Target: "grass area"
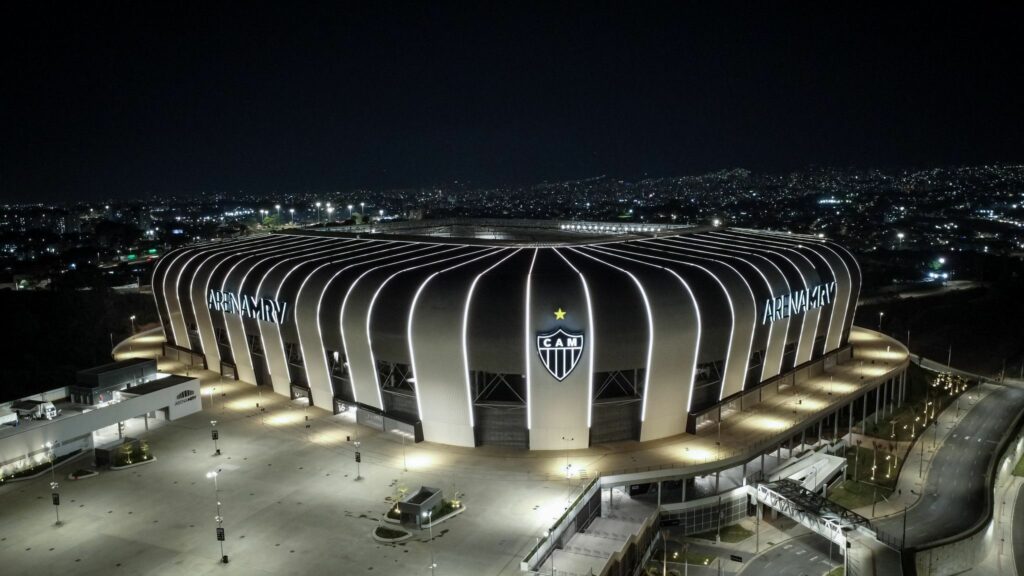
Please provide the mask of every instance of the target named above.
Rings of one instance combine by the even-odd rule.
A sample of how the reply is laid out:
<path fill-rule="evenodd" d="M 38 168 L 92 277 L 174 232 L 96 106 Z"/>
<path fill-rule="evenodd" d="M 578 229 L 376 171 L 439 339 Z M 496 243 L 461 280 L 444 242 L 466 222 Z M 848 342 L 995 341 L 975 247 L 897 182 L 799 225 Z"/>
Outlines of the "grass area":
<path fill-rule="evenodd" d="M 890 444 L 880 442 L 876 453 L 868 442 L 859 447 L 855 446 L 848 448 L 846 456 L 848 461 L 847 479 L 871 484 L 890 489 L 895 487 L 898 476 L 898 468 L 899 462 L 895 454 L 889 452 Z M 871 466 L 875 466 L 874 473 Z"/>
<path fill-rule="evenodd" d="M 738 524 L 731 524 L 733 525 L 723 526 L 721 530 L 721 541 L 729 543 L 738 543 L 754 535 L 754 532 Z M 717 531 L 713 530 L 691 535 L 692 538 L 698 538 L 708 540 L 714 542 L 716 539 Z"/>
<path fill-rule="evenodd" d="M 375 533 L 378 537 L 386 539 L 397 539 L 408 535 L 409 533 L 403 530 L 399 530 L 381 526 L 380 526 L 375 529 Z"/>
<path fill-rule="evenodd" d="M 873 498 L 877 495 L 879 502 L 883 496 L 887 497 L 892 494 L 893 490 L 874 486 L 859 482 L 855 482 L 851 480 L 847 480 L 833 489 L 829 493 L 829 499 L 838 504 L 848 509 L 854 509 L 866 506 L 871 506 Z"/>
<path fill-rule="evenodd" d="M 839 566 L 834 568 L 827 573 L 826 576 L 845 576 L 845 569 L 843 566 Z"/>
<path fill-rule="evenodd" d="M 1022 457 L 1020 461 L 1018 461 L 1012 472 L 1013 475 L 1018 476 L 1024 476 L 1024 457 Z"/>

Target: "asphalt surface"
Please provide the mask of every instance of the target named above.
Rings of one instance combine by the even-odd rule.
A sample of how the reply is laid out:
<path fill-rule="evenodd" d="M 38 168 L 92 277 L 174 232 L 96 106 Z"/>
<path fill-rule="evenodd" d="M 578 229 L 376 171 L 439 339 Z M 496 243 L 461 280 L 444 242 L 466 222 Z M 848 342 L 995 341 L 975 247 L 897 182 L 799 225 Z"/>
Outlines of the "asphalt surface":
<path fill-rule="evenodd" d="M 772 547 L 766 552 L 749 561 L 745 567 L 739 572 L 739 576 L 758 576 L 772 574 L 798 576 L 819 576 L 830 570 L 829 545 L 828 540 L 814 533 L 807 533 L 778 544 Z M 843 565 L 843 559 L 838 548 L 833 544 L 831 567 Z"/>
<path fill-rule="evenodd" d="M 933 456 L 921 499 L 907 513 L 906 532 L 906 545 L 918 547 L 963 533 L 985 517 L 986 493 L 990 490 L 984 474 L 995 455 L 998 443 L 1018 413 L 1024 409 L 1024 389 L 1002 386 L 988 395 L 966 414 Z M 888 519 L 875 522 L 876 526 L 898 538 L 903 528 L 903 520 L 899 515 Z M 903 469 L 903 474 L 917 474 L 916 470 Z M 920 441 L 929 442 L 930 429 Z M 914 449 L 921 449 L 915 444 Z"/>

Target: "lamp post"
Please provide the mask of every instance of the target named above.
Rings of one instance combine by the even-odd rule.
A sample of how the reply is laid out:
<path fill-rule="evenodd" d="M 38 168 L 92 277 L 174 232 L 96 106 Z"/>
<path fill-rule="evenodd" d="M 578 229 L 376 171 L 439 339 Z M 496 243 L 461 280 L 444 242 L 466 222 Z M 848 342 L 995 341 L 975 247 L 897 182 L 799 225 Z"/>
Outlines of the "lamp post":
<path fill-rule="evenodd" d="M 277 223 L 279 226 L 280 222 L 280 219 L 281 205 L 279 204 L 275 204 L 276 213 L 277 219 Z"/>
<path fill-rule="evenodd" d="M 56 519 L 55 526 L 61 526 L 62 523 L 59 517 L 59 510 L 60 496 L 58 490 L 59 484 L 55 479 L 55 455 L 53 449 L 55 443 L 47 441 L 44 446 L 49 450 L 49 458 L 51 466 L 51 483 L 50 481 L 52 503 L 54 507 Z"/>
<path fill-rule="evenodd" d="M 131 324 L 131 331 L 134 336 L 135 333 L 135 323 L 136 315 L 132 315 L 129 317 Z"/>
<path fill-rule="evenodd" d="M 321 202 L 317 201 L 315 204 L 317 211 L 317 223 L 319 223 L 320 219 L 320 212 Z"/>
<path fill-rule="evenodd" d="M 428 518 L 428 526 L 429 536 L 428 543 L 430 551 L 430 561 L 431 575 L 433 576 L 436 566 L 433 550 L 432 537 L 432 510 L 422 512 L 422 516 Z"/>
<path fill-rule="evenodd" d="M 347 206 L 349 215 L 349 219 L 353 218 L 352 217 L 353 204 L 348 204 Z"/>
<path fill-rule="evenodd" d="M 357 440 L 354 442 L 355 450 L 355 461 L 357 465 L 357 475 L 355 479 L 357 481 L 361 479 L 361 454 L 359 451 L 359 449 L 361 442 Z"/>
<path fill-rule="evenodd" d="M 360 206 L 361 210 L 360 212 L 361 216 L 365 218 L 365 202 L 360 202 Z"/>
<path fill-rule="evenodd" d="M 219 434 L 219 430 L 216 428 L 217 420 L 210 420 L 211 428 L 211 438 L 214 444 L 215 450 L 214 455 L 220 457 L 221 453 L 218 446 Z"/>
<path fill-rule="evenodd" d="M 884 316 L 884 311 L 880 311 L 879 314 L 879 320 L 878 331 L 881 332 L 882 324 L 882 320 Z"/>
<path fill-rule="evenodd" d="M 329 206 L 326 208 L 328 216 L 328 221 L 332 220 L 332 215 L 335 207 Z"/>
<path fill-rule="evenodd" d="M 289 211 L 290 218 L 290 222 L 293 223 L 294 223 L 294 217 L 295 209 L 293 208 L 289 208 L 288 213 Z"/>
<path fill-rule="evenodd" d="M 216 536 L 220 546 L 221 558 L 221 562 L 225 564 L 228 563 L 228 557 L 224 552 L 224 547 L 223 543 L 225 539 L 225 533 L 223 527 L 223 517 L 221 511 L 221 503 L 219 495 L 219 485 L 217 479 L 220 469 L 206 473 L 207 479 L 212 478 L 214 482 L 216 506 L 216 513 L 215 520 L 217 523 Z"/>

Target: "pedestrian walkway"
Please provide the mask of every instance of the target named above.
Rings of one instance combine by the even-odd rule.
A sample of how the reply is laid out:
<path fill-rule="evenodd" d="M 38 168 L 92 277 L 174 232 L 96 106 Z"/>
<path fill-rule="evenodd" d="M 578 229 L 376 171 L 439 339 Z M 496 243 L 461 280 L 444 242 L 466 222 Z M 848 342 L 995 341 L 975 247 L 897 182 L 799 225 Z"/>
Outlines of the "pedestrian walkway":
<path fill-rule="evenodd" d="M 997 388 L 992 384 L 982 384 L 971 391 L 961 403 L 958 416 L 957 404 L 953 403 L 939 414 L 936 422 L 922 432 L 904 457 L 895 490 L 889 497 L 882 497 L 873 505 L 866 505 L 853 511 L 869 519 L 882 518 L 902 513 L 917 503 L 925 486 L 931 460 L 935 453 L 954 431 L 957 424 L 985 397 Z M 869 444 L 872 440 L 885 442 L 884 439 L 863 436 L 858 434 L 855 439 L 859 437 Z"/>

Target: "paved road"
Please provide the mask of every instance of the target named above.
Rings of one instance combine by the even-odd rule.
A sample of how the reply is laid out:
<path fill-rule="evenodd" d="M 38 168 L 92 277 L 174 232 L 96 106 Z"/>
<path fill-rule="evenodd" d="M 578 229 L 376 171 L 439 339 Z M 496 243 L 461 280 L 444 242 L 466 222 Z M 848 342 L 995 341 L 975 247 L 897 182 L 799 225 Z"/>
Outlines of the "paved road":
<path fill-rule="evenodd" d="M 740 571 L 739 576 L 756 576 L 772 574 L 799 576 L 819 576 L 830 569 L 829 541 L 814 533 L 808 533 L 780 543 L 752 560 Z M 842 565 L 843 559 L 837 547 L 833 545 L 831 567 Z"/>
<path fill-rule="evenodd" d="M 916 547 L 959 534 L 971 527 L 985 516 L 986 493 L 990 490 L 985 479 L 985 473 L 995 453 L 999 441 L 1018 413 L 1024 409 L 1024 390 L 1012 387 L 1001 387 L 989 394 L 967 413 L 935 454 L 928 472 L 921 500 L 907 512 L 907 545 Z M 902 529 L 902 518 L 898 516 L 876 522 L 881 529 L 898 536 Z M 904 468 L 902 474 L 914 474 L 918 471 Z"/>
<path fill-rule="evenodd" d="M 1024 567 L 1024 522 L 1021 521 L 1024 519 L 1024 485 L 1021 485 L 1016 496 L 1014 509 L 1010 521 L 1014 523 L 1012 534 L 1012 546 L 1014 561 L 1019 570 Z"/>

